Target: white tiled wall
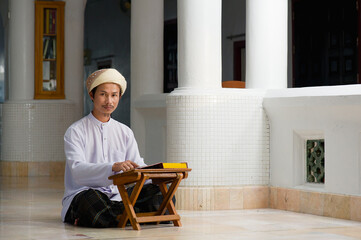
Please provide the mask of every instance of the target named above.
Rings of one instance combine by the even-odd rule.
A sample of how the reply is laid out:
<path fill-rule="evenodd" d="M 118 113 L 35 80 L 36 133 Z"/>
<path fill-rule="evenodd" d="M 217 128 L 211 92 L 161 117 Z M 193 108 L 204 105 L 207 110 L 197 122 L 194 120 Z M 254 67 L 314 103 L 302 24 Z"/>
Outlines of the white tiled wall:
<path fill-rule="evenodd" d="M 74 120 L 74 105 L 70 103 L 40 103 L 42 102 L 31 103 L 7 102 L 2 105 L 2 142 L 1 161 L 35 162 L 64 161 L 65 159 L 63 144 L 63 137 L 67 128 Z"/>
<path fill-rule="evenodd" d="M 245 95 L 240 91 L 228 91 L 225 95 L 225 90 L 219 94 L 170 94 L 167 98 L 167 162 L 187 162 L 192 171 L 187 180 L 182 182 L 182 186 L 223 186 L 246 185 L 264 185 L 269 184 L 269 126 L 266 115 L 262 107 L 262 96 L 249 94 Z"/>

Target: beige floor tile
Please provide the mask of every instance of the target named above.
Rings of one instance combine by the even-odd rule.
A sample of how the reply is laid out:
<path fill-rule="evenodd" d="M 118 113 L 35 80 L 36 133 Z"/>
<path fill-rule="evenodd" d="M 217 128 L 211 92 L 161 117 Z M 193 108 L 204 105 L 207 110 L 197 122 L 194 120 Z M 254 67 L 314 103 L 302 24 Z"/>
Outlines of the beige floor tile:
<path fill-rule="evenodd" d="M 253 186 L 249 187 L 244 187 L 243 193 L 244 209 L 248 209 L 265 208 L 269 207 L 269 188 L 267 187 L 258 186 L 252 187 Z"/>
<path fill-rule="evenodd" d="M 287 191 L 287 195 L 286 210 L 291 211 L 299 212 L 300 210 L 300 190 L 294 189 L 288 189 Z"/>
<path fill-rule="evenodd" d="M 38 166 L 38 170 L 39 176 L 50 176 L 50 163 L 48 162 L 37 162 Z"/>
<path fill-rule="evenodd" d="M 278 188 L 274 187 L 270 187 L 270 208 L 275 209 L 277 209 L 277 194 Z"/>
<path fill-rule="evenodd" d="M 323 215 L 329 217 L 333 217 L 345 219 L 350 219 L 351 214 L 350 209 L 350 201 L 351 197 L 350 196 L 338 195 L 329 194 L 325 194 L 324 199 L 324 210 Z"/>
<path fill-rule="evenodd" d="M 11 166 L 10 162 L 2 161 L 0 161 L 0 170 L 1 170 L 0 172 L 1 176 L 7 177 L 11 175 Z"/>
<path fill-rule="evenodd" d="M 49 175 L 52 177 L 62 176 L 64 174 L 65 170 L 65 162 L 50 162 L 49 165 L 50 163 Z"/>
<path fill-rule="evenodd" d="M 31 177 L 39 176 L 39 170 L 38 163 L 36 162 L 28 162 L 28 176 Z"/>
<path fill-rule="evenodd" d="M 361 221 L 361 197 L 357 196 L 352 196 L 350 200 L 350 204 L 351 220 Z"/>
<path fill-rule="evenodd" d="M 180 239 L 184 240 L 193 239 L 201 240 L 218 239 L 247 239 L 278 240 L 283 239 L 302 240 L 306 239 L 349 240 L 361 238 L 361 222 L 352 221 L 271 209 L 231 210 L 207 211 L 189 211 L 179 210 L 183 227 L 175 227 L 171 224 L 151 225 L 142 226 L 142 231 L 135 231 L 130 227 L 123 229 L 114 228 L 108 229 L 96 229 L 76 227 L 62 223 L 60 219 L 61 203 L 63 192 L 63 178 L 40 177 L 20 178 L 0 177 L 0 240 L 26 240 L 35 239 L 39 240 L 76 239 L 97 239 L 101 240 L 122 239 Z M 198 201 L 198 195 L 202 192 L 192 196 L 194 201 Z"/>
<path fill-rule="evenodd" d="M 215 188 L 214 191 L 215 206 L 215 210 L 225 210 L 230 208 L 230 192 L 229 188 Z"/>
<path fill-rule="evenodd" d="M 242 187 L 232 187 L 234 188 L 230 188 L 230 209 L 236 210 L 237 209 L 243 209 L 243 189 Z"/>
<path fill-rule="evenodd" d="M 277 191 L 277 209 L 284 210 L 288 209 L 287 208 L 287 200 L 288 202 L 287 193 L 287 189 L 282 188 L 278 188 Z"/>

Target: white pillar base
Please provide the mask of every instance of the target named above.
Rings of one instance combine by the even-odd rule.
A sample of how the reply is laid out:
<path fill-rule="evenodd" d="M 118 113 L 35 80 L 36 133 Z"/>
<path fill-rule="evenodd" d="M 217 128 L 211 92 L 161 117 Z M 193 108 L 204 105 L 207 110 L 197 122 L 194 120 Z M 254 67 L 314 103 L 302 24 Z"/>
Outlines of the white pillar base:
<path fill-rule="evenodd" d="M 0 105 L 2 115 L 1 154 L 1 162 L 26 162 L 30 163 L 41 162 L 65 162 L 63 137 L 66 130 L 74 120 L 74 104 L 64 100 L 65 101 L 48 102 L 50 101 L 35 101 L 31 102 L 9 101 Z M 19 175 L 37 175 L 31 169 L 29 173 L 22 173 Z"/>
<path fill-rule="evenodd" d="M 269 184 L 269 124 L 265 113 L 262 107 L 263 91 L 239 89 L 223 89 L 216 91 L 196 91 L 176 90 L 167 96 L 167 162 L 187 162 L 192 170 L 187 179 L 180 184 L 183 186 L 228 186 L 265 185 Z"/>

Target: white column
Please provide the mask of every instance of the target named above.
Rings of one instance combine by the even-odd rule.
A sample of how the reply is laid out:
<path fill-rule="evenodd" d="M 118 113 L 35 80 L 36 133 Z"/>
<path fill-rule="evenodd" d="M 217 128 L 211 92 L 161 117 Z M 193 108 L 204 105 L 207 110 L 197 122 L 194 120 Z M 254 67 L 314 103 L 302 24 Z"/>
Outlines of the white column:
<path fill-rule="evenodd" d="M 64 79 L 65 83 L 65 93 L 66 99 L 71 100 L 75 105 L 75 119 L 80 119 L 83 115 L 83 106 L 84 102 L 83 98 L 84 86 L 83 66 L 84 24 L 84 13 L 86 2 L 86 0 L 80 0 L 74 1 L 70 0 L 66 0 L 65 9 L 65 47 L 64 51 L 65 59 L 64 63 L 65 65 Z"/>
<path fill-rule="evenodd" d="M 10 16 L 9 23 L 9 57 L 10 55 L 9 64 L 9 93 L 8 100 L 31 100 L 34 96 L 34 11 L 35 13 L 34 1 L 24 0 L 10 0 L 9 5 Z"/>
<path fill-rule="evenodd" d="M 221 88 L 221 18 L 222 0 L 182 0 L 178 2 L 178 88 L 212 89 Z"/>
<path fill-rule="evenodd" d="M 133 100 L 144 94 L 158 94 L 163 92 L 163 24 L 164 26 L 163 0 L 154 0 L 150 1 L 138 0 L 133 0 L 131 8 L 131 96 Z"/>
<path fill-rule="evenodd" d="M 135 108 L 136 103 L 142 96 L 151 94 L 154 95 L 159 95 L 163 93 L 163 43 L 164 9 L 164 0 L 158 0 L 147 1 L 141 0 L 132 0 L 131 13 L 131 81 L 127 84 L 131 85 L 131 126 L 138 143 L 139 149 L 142 156 L 146 158 L 146 117 L 142 107 Z M 151 131 L 152 129 L 147 129 Z"/>
<path fill-rule="evenodd" d="M 287 43 L 288 4 L 288 0 L 246 0 L 246 84 L 247 88 L 259 88 L 264 89 L 287 88 L 287 59 L 288 41 Z"/>

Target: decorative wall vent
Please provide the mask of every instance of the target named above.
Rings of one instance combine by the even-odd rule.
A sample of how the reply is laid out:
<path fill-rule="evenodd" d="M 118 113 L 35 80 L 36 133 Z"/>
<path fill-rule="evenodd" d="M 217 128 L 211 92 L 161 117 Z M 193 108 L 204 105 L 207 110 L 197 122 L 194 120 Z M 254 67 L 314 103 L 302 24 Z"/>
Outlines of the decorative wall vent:
<path fill-rule="evenodd" d="M 307 140 L 307 147 L 306 151 L 307 157 L 306 162 L 307 160 L 307 182 L 310 183 L 324 183 L 325 177 L 325 170 L 324 145 L 324 139 L 318 139 L 314 140 Z"/>

